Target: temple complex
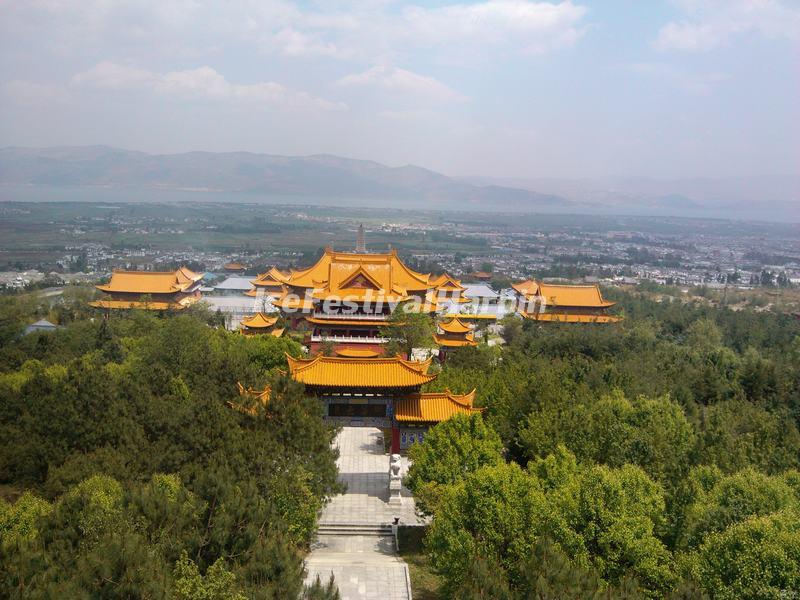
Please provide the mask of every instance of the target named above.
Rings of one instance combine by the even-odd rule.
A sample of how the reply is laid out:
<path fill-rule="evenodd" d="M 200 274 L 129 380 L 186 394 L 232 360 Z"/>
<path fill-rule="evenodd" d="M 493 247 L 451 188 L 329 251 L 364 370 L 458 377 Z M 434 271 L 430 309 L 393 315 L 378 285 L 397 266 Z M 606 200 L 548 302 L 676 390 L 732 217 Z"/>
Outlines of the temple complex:
<path fill-rule="evenodd" d="M 559 285 L 527 280 L 511 285 L 519 300 L 519 312 L 523 318 L 543 322 L 582 323 L 611 323 L 621 321 L 621 317 L 607 314 L 608 309 L 615 305 L 615 302 L 605 301 L 598 285 Z"/>
<path fill-rule="evenodd" d="M 473 406 L 476 391 L 474 390 L 466 394 L 454 394 L 448 390 L 442 392 L 425 392 L 410 397 L 398 399 L 395 404 L 395 420 L 399 438 L 398 448 L 407 449 L 411 444 L 422 442 L 425 434 L 429 428 L 457 414 L 471 415 L 485 410 Z"/>
<path fill-rule="evenodd" d="M 326 418 L 349 425 L 369 425 L 391 430 L 391 443 L 393 452 L 423 439 L 427 428 L 456 414 L 472 414 L 482 410 L 473 407 L 475 392 L 459 396 L 448 392 L 421 392 L 421 386 L 434 380 L 436 375 L 428 372 L 431 361 L 418 362 L 396 357 L 361 358 L 357 357 L 330 357 L 319 355 L 314 358 L 298 359 L 287 355 L 290 378 L 305 384 L 306 392 L 319 398 L 324 406 Z"/>
<path fill-rule="evenodd" d="M 104 294 L 103 299 L 89 303 L 93 307 L 105 309 L 126 309 L 139 308 L 151 310 L 180 310 L 197 302 L 201 296 L 200 291 L 202 275 L 193 272 L 184 266 L 175 271 L 165 272 L 141 271 L 114 271 L 108 283 L 95 286 Z"/>
<path fill-rule="evenodd" d="M 466 289 L 461 283 L 461 281 L 452 277 L 446 272 L 441 275 L 432 277 L 430 283 L 436 290 L 437 301 L 443 301 L 447 300 L 458 303 L 465 303 L 470 301 L 464 293 Z"/>
<path fill-rule="evenodd" d="M 278 316 L 273 316 L 259 312 L 242 320 L 240 324 L 240 333 L 247 335 L 269 334 L 275 337 L 279 337 L 284 333 L 284 328 L 276 328 L 275 326 L 278 320 Z"/>
<path fill-rule="evenodd" d="M 280 310 L 294 329 L 305 323 L 309 331 L 307 344 L 312 354 L 320 352 L 325 344 L 332 343 L 337 351 L 343 349 L 362 349 L 382 355 L 387 339 L 380 335 L 381 328 L 389 325 L 389 316 L 399 303 L 411 300 L 417 302 L 422 312 L 435 313 L 439 296 L 450 298 L 459 296 L 460 283 L 446 275 L 435 277 L 415 271 L 403 263 L 395 251 L 379 254 L 336 252 L 328 247 L 316 264 L 308 268 L 284 273 L 273 269 L 253 282 L 256 287 L 254 295 L 272 293 L 276 294 L 273 304 Z"/>
<path fill-rule="evenodd" d="M 257 278 L 251 281 L 254 288 L 245 294 L 254 298 L 261 295 L 277 298 L 281 297 L 286 291 L 284 283 L 289 274 L 283 272 L 273 267 L 263 274 L 259 274 Z"/>
<path fill-rule="evenodd" d="M 438 323 L 437 333 L 434 334 L 434 341 L 439 348 L 439 355 L 440 361 L 444 362 L 449 352 L 459 348 L 476 346 L 477 342 L 474 337 L 474 326 L 461 320 L 458 316 L 447 321 Z"/>
<path fill-rule="evenodd" d="M 224 264 L 223 268 L 226 273 L 235 274 L 243 274 L 247 270 L 247 266 L 238 262 L 235 261 Z"/>

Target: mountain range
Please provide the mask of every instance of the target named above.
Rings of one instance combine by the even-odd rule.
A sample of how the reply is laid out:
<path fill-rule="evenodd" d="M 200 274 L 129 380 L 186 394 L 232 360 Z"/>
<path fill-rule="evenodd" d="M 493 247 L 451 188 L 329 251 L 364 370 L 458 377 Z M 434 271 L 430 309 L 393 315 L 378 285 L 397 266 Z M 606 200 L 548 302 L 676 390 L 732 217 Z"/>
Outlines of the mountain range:
<path fill-rule="evenodd" d="M 287 156 L 241 152 L 191 152 L 176 154 L 151 154 L 103 146 L 68 146 L 43 148 L 0 148 L 0 200 L 45 200 L 74 199 L 114 201 L 180 200 L 241 201 L 371 206 L 377 208 L 395 208 L 566 213 L 738 218 L 742 219 L 800 222 L 800 175 L 722 178 L 662 179 L 638 177 L 612 177 L 588 179 L 452 177 L 414 165 L 391 167 L 369 160 L 358 160 L 325 154 L 306 156 Z"/>
<path fill-rule="evenodd" d="M 477 185 L 505 185 L 559 196 L 577 205 L 600 207 L 613 212 L 639 212 L 653 214 L 693 215 L 697 213 L 707 213 L 711 216 L 733 216 L 764 220 L 800 220 L 800 175 L 763 175 L 720 178 L 704 177 L 667 179 L 646 177 L 603 177 L 578 179 L 558 178 L 511 178 L 463 177 L 458 179 Z"/>
<path fill-rule="evenodd" d="M 20 148 L 16 147 L 0 149 L 0 185 L 90 186 L 94 187 L 205 192 L 245 193 L 270 198 L 300 197 L 338 199 L 370 199 L 379 204 L 389 201 L 409 200 L 429 208 L 444 208 L 469 205 L 479 208 L 489 208 L 498 203 L 525 208 L 568 206 L 569 202 L 559 197 L 528 190 L 491 184 L 475 184 L 459 180 L 416 166 L 389 167 L 373 161 L 352 159 L 329 155 L 295 157 L 239 152 L 222 153 L 200 152 L 156 155 L 102 146 L 84 147 Z"/>

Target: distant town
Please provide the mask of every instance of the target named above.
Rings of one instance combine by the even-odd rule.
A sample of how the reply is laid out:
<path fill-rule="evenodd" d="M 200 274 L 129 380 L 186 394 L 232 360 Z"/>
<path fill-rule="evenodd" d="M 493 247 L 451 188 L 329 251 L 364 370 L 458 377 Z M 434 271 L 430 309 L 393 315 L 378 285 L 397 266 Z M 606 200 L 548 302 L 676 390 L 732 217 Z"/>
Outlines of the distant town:
<path fill-rule="evenodd" d="M 394 248 L 419 270 L 445 271 L 459 278 L 506 282 L 532 277 L 620 285 L 650 284 L 715 289 L 751 289 L 800 285 L 800 233 L 797 226 L 708 220 L 634 217 L 586 217 L 547 215 L 510 215 L 409 211 L 370 211 L 366 209 L 343 209 L 241 205 L 108 205 L 72 203 L 40 220 L 40 214 L 47 205 L 7 203 L 0 207 L 4 232 L 0 250 L 0 286 L 13 288 L 95 282 L 107 278 L 113 269 L 162 270 L 184 265 L 203 271 L 224 273 L 223 265 L 234 260 L 247 266 L 253 275 L 271 266 L 286 268 L 310 264 L 321 248 L 351 249 L 358 223 L 364 223 L 368 245 L 373 252 Z"/>

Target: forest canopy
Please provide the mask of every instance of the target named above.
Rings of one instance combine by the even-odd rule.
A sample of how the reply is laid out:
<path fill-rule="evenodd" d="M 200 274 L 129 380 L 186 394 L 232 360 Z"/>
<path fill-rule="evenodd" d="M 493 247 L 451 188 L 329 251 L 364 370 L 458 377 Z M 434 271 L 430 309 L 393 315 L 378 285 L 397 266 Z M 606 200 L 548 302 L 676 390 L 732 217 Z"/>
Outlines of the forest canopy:
<path fill-rule="evenodd" d="M 425 541 L 430 563 L 443 580 L 445 598 L 675 598 L 754 599 L 787 597 L 800 589 L 800 325 L 793 317 L 713 307 L 706 304 L 665 300 L 658 302 L 629 294 L 618 294 L 626 319 L 621 325 L 586 327 L 509 323 L 504 348 L 481 345 L 452 354 L 432 387 L 461 393 L 477 388 L 484 415 L 460 416 L 436 426 L 410 454 L 414 461 L 406 481 L 433 519 Z"/>
<path fill-rule="evenodd" d="M 626 319 L 618 325 L 579 327 L 508 320 L 503 346 L 478 345 L 451 354 L 431 388 L 465 393 L 477 388 L 482 415 L 454 418 L 435 427 L 410 451 L 413 464 L 407 478 L 422 511 L 433 517 L 424 543 L 429 562 L 443 581 L 443 598 L 670 598 L 755 599 L 780 597 L 800 589 L 800 325 L 793 317 L 666 299 L 660 302 L 622 292 L 617 296 Z M 282 374 L 286 353 L 300 354 L 301 346 L 288 339 L 225 332 L 217 315 L 197 307 L 177 316 L 135 312 L 106 319 L 86 310 L 79 297 L 53 308 L 20 297 L 0 296 L 0 492 L 0 584 L 10 597 L 333 598 L 337 594 L 328 581 L 304 590 L 303 560 L 315 531 L 318 510 L 337 489 L 333 429 L 323 421 L 320 404 Z M 251 404 L 237 393 L 237 382 L 256 389 L 272 388 L 269 405 Z M 57 331 L 21 335 L 25 325 L 45 315 L 62 325 Z"/>
<path fill-rule="evenodd" d="M 0 479 L 10 501 L 0 501 L 0 585 L 11 598 L 253 598 L 336 597 L 336 592 L 323 584 L 303 592 L 303 559 L 315 530 L 317 513 L 327 497 L 337 492 L 335 456 L 329 445 L 336 432 L 322 421 L 319 404 L 305 398 L 301 388 L 278 373 L 286 352 L 300 353 L 297 343 L 268 336 L 246 337 L 212 327 L 214 315 L 198 311 L 187 315 L 158 317 L 140 312 L 104 319 L 78 319 L 56 332 L 7 337 L 0 354 Z M 229 404 L 247 402 L 237 392 L 237 382 L 260 389 L 269 384 L 273 392 L 268 406 L 253 405 L 255 416 L 233 410 Z M 7 301 L 3 320 L 8 332 L 14 329 L 9 316 L 19 309 Z"/>

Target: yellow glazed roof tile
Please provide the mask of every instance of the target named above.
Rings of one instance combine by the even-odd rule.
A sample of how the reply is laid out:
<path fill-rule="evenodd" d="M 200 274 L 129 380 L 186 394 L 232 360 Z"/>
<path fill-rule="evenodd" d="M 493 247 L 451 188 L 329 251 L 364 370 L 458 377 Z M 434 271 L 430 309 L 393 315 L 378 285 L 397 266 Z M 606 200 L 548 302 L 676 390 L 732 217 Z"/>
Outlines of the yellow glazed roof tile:
<path fill-rule="evenodd" d="M 195 273 L 183 266 L 175 271 L 169 272 L 125 271 L 114 271 L 109 283 L 96 286 L 100 290 L 106 292 L 117 292 L 147 294 L 167 294 L 185 291 L 191 288 L 202 279 L 202 275 Z"/>
<path fill-rule="evenodd" d="M 607 308 L 616 304 L 604 300 L 598 285 L 573 285 L 551 284 L 529 280 L 511 284 L 514 289 L 529 300 L 541 300 L 546 304 L 552 306 L 564 306 L 590 308 Z"/>
<path fill-rule="evenodd" d="M 614 302 L 607 302 L 603 299 L 598 285 L 556 285 L 541 283 L 539 285 L 538 295 L 542 297 L 551 305 L 562 306 L 585 307 L 606 307 L 613 306 Z"/>
<path fill-rule="evenodd" d="M 453 290 L 463 290 L 465 289 L 461 284 L 460 280 L 455 279 L 447 273 L 443 273 L 442 275 L 432 277 L 429 282 L 432 286 L 438 289 Z"/>
<path fill-rule="evenodd" d="M 431 360 L 420 362 L 406 360 L 399 357 L 383 358 L 351 358 L 318 356 L 312 359 L 296 359 L 287 354 L 290 375 L 294 379 L 307 385 L 327 387 L 390 388 L 415 387 L 433 380 L 437 376 L 427 373 Z"/>
<path fill-rule="evenodd" d="M 478 342 L 474 340 L 474 333 L 470 333 L 462 338 L 449 338 L 438 335 L 433 336 L 435 342 L 438 346 L 445 347 L 452 347 L 454 348 L 459 347 L 476 346 Z"/>
<path fill-rule="evenodd" d="M 260 312 L 252 316 L 241 320 L 241 324 L 245 327 L 252 329 L 261 328 L 267 328 L 272 326 L 277 322 L 278 318 L 269 316 Z"/>
<path fill-rule="evenodd" d="M 463 395 L 458 395 L 448 392 L 421 393 L 395 401 L 395 417 L 399 423 L 427 423 L 444 421 L 457 414 L 472 414 L 483 411 L 473 407 L 475 389 L 471 392 Z"/>
<path fill-rule="evenodd" d="M 467 333 L 473 331 L 473 326 L 462 321 L 457 317 L 448 321 L 439 323 L 439 328 L 446 333 L 457 334 Z"/>
<path fill-rule="evenodd" d="M 337 356 L 349 358 L 375 358 L 381 355 L 376 351 L 368 349 L 361 349 L 344 347 L 334 350 Z"/>
<path fill-rule="evenodd" d="M 292 271 L 285 280 L 291 286 L 310 288 L 319 288 L 335 291 L 348 285 L 352 285 L 352 281 L 362 276 L 373 288 L 404 293 L 409 290 L 415 291 L 428 289 L 430 276 L 413 271 L 402 262 L 395 251 L 384 254 L 363 254 L 336 252 L 328 248 L 316 264 L 304 270 Z"/>

